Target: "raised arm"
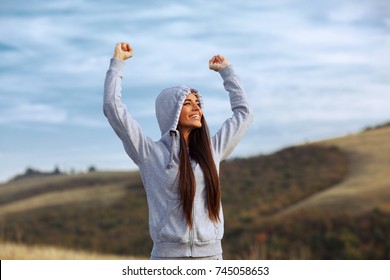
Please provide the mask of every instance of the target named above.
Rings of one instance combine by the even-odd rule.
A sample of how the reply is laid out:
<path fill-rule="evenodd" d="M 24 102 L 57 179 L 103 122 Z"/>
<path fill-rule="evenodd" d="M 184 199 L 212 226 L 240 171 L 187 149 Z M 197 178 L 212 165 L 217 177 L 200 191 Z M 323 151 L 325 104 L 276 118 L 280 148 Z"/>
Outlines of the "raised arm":
<path fill-rule="evenodd" d="M 137 165 L 141 163 L 149 154 L 152 140 L 145 136 L 143 134 L 139 125 L 133 118 L 122 101 L 122 91 L 121 82 L 123 75 L 124 65 L 125 65 L 124 61 L 132 57 L 133 51 L 130 45 L 126 42 L 116 44 L 113 57 L 110 62 L 110 65 L 106 75 L 104 87 L 104 103 L 103 107 L 104 113 L 115 132 L 121 140 L 126 152 Z"/>
<path fill-rule="evenodd" d="M 210 69 L 218 72 L 221 76 L 223 80 L 223 84 L 225 89 L 229 94 L 230 103 L 233 114 L 230 118 L 225 121 L 215 136 L 212 137 L 212 144 L 215 152 L 221 161 L 225 159 L 232 152 L 239 142 L 248 128 L 253 119 L 253 112 L 247 101 L 244 89 L 238 77 L 234 72 L 233 68 L 229 63 L 226 58 L 220 55 L 216 55 L 211 58 L 209 62 L 209 67 Z"/>

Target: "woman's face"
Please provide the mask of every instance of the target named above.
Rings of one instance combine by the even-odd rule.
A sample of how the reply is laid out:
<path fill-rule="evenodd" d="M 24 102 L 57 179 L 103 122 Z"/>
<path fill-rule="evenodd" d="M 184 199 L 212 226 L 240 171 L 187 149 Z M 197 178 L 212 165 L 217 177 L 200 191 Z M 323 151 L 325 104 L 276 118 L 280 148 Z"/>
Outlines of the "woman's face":
<path fill-rule="evenodd" d="M 201 119 L 203 114 L 200 105 L 198 98 L 195 94 L 191 93 L 189 93 L 186 98 L 183 104 L 179 120 L 179 124 L 182 130 L 186 130 L 189 132 L 193 129 L 202 127 Z"/>

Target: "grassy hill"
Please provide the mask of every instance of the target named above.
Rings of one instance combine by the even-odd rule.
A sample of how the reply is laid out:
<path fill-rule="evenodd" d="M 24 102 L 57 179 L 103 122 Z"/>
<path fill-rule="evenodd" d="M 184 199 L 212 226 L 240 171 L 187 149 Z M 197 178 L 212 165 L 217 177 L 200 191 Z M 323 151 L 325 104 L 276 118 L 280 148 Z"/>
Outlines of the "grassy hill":
<path fill-rule="evenodd" d="M 348 169 L 344 180 L 332 187 L 316 193 L 267 217 L 263 224 L 258 230 L 254 242 L 257 247 L 268 248 L 267 252 L 261 251 L 269 258 L 288 258 L 295 255 L 295 258 L 314 259 L 390 259 L 390 145 L 390 127 L 389 124 L 368 129 L 361 133 L 320 141 L 314 144 L 324 147 L 336 147 L 345 153 L 348 159 Z M 289 251 L 289 256 L 283 253 Z"/>
<path fill-rule="evenodd" d="M 390 213 L 390 126 L 386 125 L 377 129 L 371 129 L 361 133 L 338 138 L 330 139 L 315 143 L 325 147 L 333 146 L 337 147 L 347 154 L 349 161 L 348 173 L 345 179 L 340 183 L 325 191 L 317 193 L 309 198 L 283 211 L 280 215 L 290 214 L 297 211 L 314 211 L 312 210 L 325 211 L 336 215 L 342 212 L 351 212 L 355 214 L 364 213 L 374 208 L 379 208 Z"/>
<path fill-rule="evenodd" d="M 223 204 L 225 217 L 224 258 L 229 259 L 269 258 L 274 259 L 313 259 L 390 258 L 390 216 L 389 212 L 390 192 L 390 127 L 384 126 L 353 135 L 285 149 L 271 155 L 260 156 L 224 162 L 221 167 L 221 182 L 223 190 Z M 1 247 L 8 242 L 64 248 L 75 250 L 99 252 L 103 254 L 149 258 L 152 244 L 149 237 L 146 198 L 138 172 L 96 172 L 87 174 L 48 176 L 16 181 L 0 185 L 0 235 Z"/>

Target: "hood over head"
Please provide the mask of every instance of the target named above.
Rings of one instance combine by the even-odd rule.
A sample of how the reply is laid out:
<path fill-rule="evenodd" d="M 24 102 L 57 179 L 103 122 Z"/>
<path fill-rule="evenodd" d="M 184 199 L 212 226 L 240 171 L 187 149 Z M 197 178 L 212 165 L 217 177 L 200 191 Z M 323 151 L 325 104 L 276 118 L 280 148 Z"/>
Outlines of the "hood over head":
<path fill-rule="evenodd" d="M 160 93 L 156 100 L 155 106 L 156 108 L 156 115 L 162 136 L 168 132 L 173 131 L 177 131 L 177 127 L 179 120 L 182 107 L 187 95 L 190 93 L 196 94 L 200 103 L 203 109 L 203 104 L 202 97 L 198 93 L 198 91 L 186 85 L 182 85 L 165 89 Z"/>

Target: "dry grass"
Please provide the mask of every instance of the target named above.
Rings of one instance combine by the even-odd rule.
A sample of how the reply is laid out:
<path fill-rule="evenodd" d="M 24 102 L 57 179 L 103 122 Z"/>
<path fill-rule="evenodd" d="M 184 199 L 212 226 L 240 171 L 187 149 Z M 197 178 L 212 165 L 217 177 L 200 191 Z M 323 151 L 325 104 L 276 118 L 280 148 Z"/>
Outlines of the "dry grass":
<path fill-rule="evenodd" d="M 105 181 L 109 181 L 113 179 L 120 180 L 125 179 L 130 182 L 131 182 L 135 179 L 133 173 L 126 171 L 121 172 L 121 171 L 116 172 L 112 171 L 113 172 L 97 172 L 81 174 L 71 175 L 63 175 L 40 177 L 32 178 L 15 181 L 3 184 L 0 185 L 0 196 L 11 196 L 19 193 L 25 191 L 33 191 L 31 190 L 42 188 L 43 185 L 49 185 L 56 189 L 57 186 L 61 186 L 65 183 L 69 183 L 69 179 L 76 180 L 83 180 L 87 181 L 88 179 Z"/>
<path fill-rule="evenodd" d="M 18 212 L 28 211 L 43 207 L 47 207 L 77 203 L 97 202 L 101 201 L 105 203 L 110 203 L 126 194 L 123 187 L 113 186 L 100 186 L 98 187 L 94 187 L 92 191 L 90 188 L 85 188 L 46 193 L 5 205 L 0 207 L 0 216 Z"/>
<path fill-rule="evenodd" d="M 313 210 L 326 211 L 331 214 L 337 214 L 343 211 L 358 214 L 375 208 L 379 208 L 385 211 L 390 211 L 390 127 L 384 127 L 384 128 L 372 130 L 362 133 L 321 141 L 314 144 L 330 146 L 337 146 L 348 154 L 349 160 L 349 171 L 346 179 L 342 182 L 334 187 L 314 195 L 278 214 L 278 217 L 298 211 L 311 211 Z"/>
<path fill-rule="evenodd" d="M 136 258 L 129 256 L 123 256 L 111 255 L 96 253 L 92 253 L 84 251 L 65 249 L 50 246 L 26 245 L 6 242 L 2 242 L 0 245 L 0 259 L 3 260 L 134 260 L 140 258 Z"/>
<path fill-rule="evenodd" d="M 5 204 L 0 206 L 0 217 L 8 214 L 32 210 L 45 207 L 77 203 L 98 202 L 102 202 L 108 204 L 125 195 L 125 185 L 121 184 L 105 183 L 110 178 L 122 179 L 122 177 L 126 178 L 128 183 L 132 181 L 130 172 L 99 172 L 97 173 L 75 175 L 71 177 L 66 175 L 56 176 L 51 176 L 17 181 L 2 185 L 0 189 L 0 196 L 4 196 L 12 197 L 12 196 L 25 191 L 33 191 L 38 189 L 45 185 L 49 185 L 51 190 L 47 190 L 46 192 Z M 90 177 L 97 181 L 102 180 L 101 185 L 96 185 L 92 188 L 87 185 L 77 185 L 78 188 L 58 190 L 56 188 L 70 185 L 72 180 L 88 179 Z"/>

